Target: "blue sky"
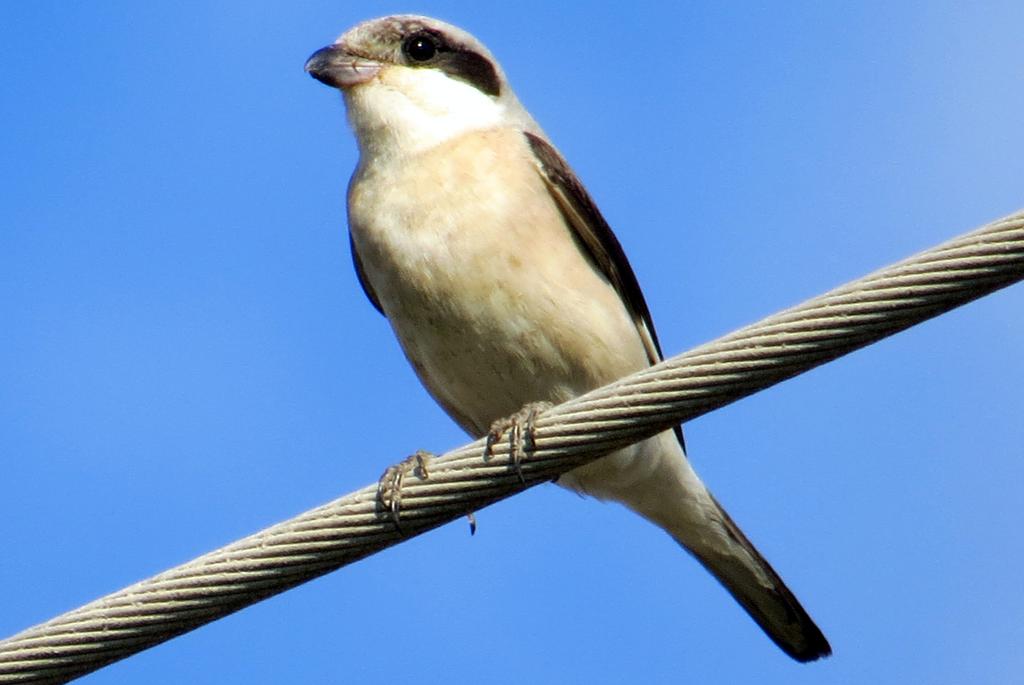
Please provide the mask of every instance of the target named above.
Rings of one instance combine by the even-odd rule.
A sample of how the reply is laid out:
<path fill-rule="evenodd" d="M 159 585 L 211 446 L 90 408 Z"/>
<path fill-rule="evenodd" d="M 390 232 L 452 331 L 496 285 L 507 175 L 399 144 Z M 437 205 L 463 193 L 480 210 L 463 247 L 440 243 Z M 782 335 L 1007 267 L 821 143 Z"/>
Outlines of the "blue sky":
<path fill-rule="evenodd" d="M 444 451 L 465 438 L 418 386 L 385 322 L 364 299 L 349 264 L 342 192 L 356 159 L 339 96 L 302 73 L 304 58 L 358 20 L 405 10 L 432 14 L 472 30 L 501 60 L 521 98 L 583 178 L 626 248 L 648 297 L 666 353 L 674 354 L 1024 206 L 1024 53 L 1020 49 L 1021 3 L 794 3 L 774 8 L 751 3 L 630 3 L 628 9 L 527 1 L 512 4 L 291 2 L 5 3 L 0 11 L 0 112 L 0 474 L 0 634 L 7 635 L 373 481 L 386 465 L 419 448 Z M 700 567 L 660 532 L 624 511 L 544 486 L 480 512 L 475 538 L 460 521 L 92 675 L 85 682 L 345 682 L 415 677 L 420 683 L 621 682 L 1005 683 L 1024 672 L 1024 552 L 1023 289 L 1019 285 L 687 425 L 692 460 L 720 499 L 798 595 L 833 643 L 834 658 L 804 667 L 786 659 Z"/>

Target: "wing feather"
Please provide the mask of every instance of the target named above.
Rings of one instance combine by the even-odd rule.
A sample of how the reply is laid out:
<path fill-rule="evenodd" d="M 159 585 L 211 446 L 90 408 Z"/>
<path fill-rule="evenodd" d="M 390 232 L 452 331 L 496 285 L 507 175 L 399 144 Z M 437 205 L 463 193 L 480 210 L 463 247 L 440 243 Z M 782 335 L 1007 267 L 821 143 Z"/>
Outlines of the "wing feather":
<path fill-rule="evenodd" d="M 553 198 L 591 260 L 617 291 L 633 319 L 652 365 L 661 361 L 663 356 L 651 314 L 637 279 L 617 238 L 592 199 L 569 166 L 555 148 L 543 138 L 533 133 L 523 132 L 537 160 L 538 168 Z M 674 432 L 685 453 L 685 444 L 681 426 L 675 426 Z"/>
<path fill-rule="evenodd" d="M 618 292 L 625 306 L 632 316 L 646 348 L 649 360 L 653 364 L 662 360 L 662 353 L 650 312 L 636 277 L 619 242 L 594 202 L 560 154 L 544 139 L 527 131 L 525 135 L 537 160 L 538 166 L 552 196 L 592 261 Z"/>
<path fill-rule="evenodd" d="M 365 275 L 364 269 L 353 239 L 350 232 L 349 237 L 350 249 L 354 267 L 360 284 L 365 294 L 373 306 L 384 316 L 384 312 L 376 294 Z"/>

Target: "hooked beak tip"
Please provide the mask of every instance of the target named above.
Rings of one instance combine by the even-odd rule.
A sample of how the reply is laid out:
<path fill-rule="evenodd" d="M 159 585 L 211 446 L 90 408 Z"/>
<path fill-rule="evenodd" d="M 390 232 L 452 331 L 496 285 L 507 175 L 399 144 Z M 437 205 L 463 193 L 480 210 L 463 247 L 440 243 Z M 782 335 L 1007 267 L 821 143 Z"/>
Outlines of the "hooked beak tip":
<path fill-rule="evenodd" d="M 306 62 L 304 68 L 312 77 L 329 86 L 341 89 L 346 89 L 369 81 L 379 72 L 381 65 L 377 62 L 350 54 L 337 43 L 320 49 L 313 53 Z"/>

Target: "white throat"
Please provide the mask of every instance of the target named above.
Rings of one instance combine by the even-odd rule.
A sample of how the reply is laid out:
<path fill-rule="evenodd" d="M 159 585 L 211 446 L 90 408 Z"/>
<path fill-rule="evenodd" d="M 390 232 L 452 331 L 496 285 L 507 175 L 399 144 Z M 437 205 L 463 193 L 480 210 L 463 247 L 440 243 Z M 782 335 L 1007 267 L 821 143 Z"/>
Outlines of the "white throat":
<path fill-rule="evenodd" d="M 467 83 L 450 77 L 436 69 L 387 66 L 373 80 L 345 92 L 345 100 L 349 118 L 359 145 L 362 165 L 389 161 L 421 152 L 468 132 L 495 127 L 505 123 L 506 111 L 504 104 Z"/>

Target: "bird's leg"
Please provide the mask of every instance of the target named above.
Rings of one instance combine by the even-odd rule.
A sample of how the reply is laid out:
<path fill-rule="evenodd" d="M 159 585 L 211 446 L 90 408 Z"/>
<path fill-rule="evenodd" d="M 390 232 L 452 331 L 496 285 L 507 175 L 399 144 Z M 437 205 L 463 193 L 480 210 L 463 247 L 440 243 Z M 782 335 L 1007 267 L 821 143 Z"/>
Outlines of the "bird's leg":
<path fill-rule="evenodd" d="M 389 513 L 397 530 L 401 533 L 400 514 L 403 482 L 406 474 L 413 473 L 422 480 L 429 478 L 428 467 L 428 461 L 436 456 L 428 451 L 418 450 L 413 454 L 398 463 L 388 467 L 378 481 L 377 496 L 377 502 L 381 510 Z"/>
<path fill-rule="evenodd" d="M 493 454 L 493 447 L 507 432 L 509 437 L 510 463 L 524 485 L 525 480 L 522 474 L 521 463 L 526 456 L 527 451 L 535 450 L 534 436 L 536 419 L 539 414 L 551 408 L 553 404 L 546 402 L 534 402 L 526 405 L 520 410 L 508 417 L 497 420 L 491 426 L 486 438 L 485 454 L 489 455 Z"/>

